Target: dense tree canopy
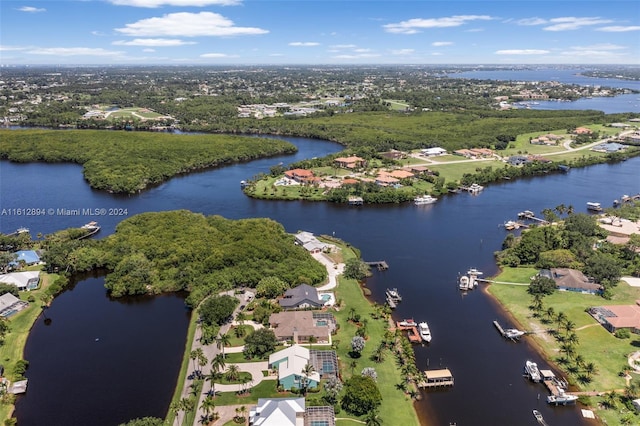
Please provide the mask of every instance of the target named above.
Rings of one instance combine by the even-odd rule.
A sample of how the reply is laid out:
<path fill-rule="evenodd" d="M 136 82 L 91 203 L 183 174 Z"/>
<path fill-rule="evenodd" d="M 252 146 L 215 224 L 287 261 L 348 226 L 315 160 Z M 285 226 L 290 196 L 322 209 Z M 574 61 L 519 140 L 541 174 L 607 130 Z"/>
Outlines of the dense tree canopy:
<path fill-rule="evenodd" d="M 247 358 L 260 357 L 274 351 L 277 344 L 278 343 L 274 332 L 270 329 L 264 328 L 256 330 L 245 338 L 245 343 L 243 353 Z"/>
<path fill-rule="evenodd" d="M 326 279 L 326 269 L 303 248 L 294 244 L 293 236 L 286 233 L 281 225 L 269 219 L 229 220 L 216 215 L 208 217 L 187 211 L 175 211 L 140 214 L 125 220 L 118 225 L 115 233 L 104 239 L 81 245 L 59 253 L 60 268 L 64 270 L 69 263 L 73 262 L 77 271 L 103 267 L 109 270 L 104 283 L 113 296 L 176 291 L 190 291 L 187 303 L 193 307 L 207 296 L 226 290 L 243 287 L 254 287 L 266 276 L 276 277 L 289 285 L 301 282 L 316 284 Z M 56 251 L 56 246 L 51 244 L 52 251 Z"/>
<path fill-rule="evenodd" d="M 351 413 L 357 415 L 362 415 L 377 408 L 382 403 L 382 397 L 375 381 L 370 376 L 353 376 L 344 383 L 342 402 L 342 407 Z"/>
<path fill-rule="evenodd" d="M 210 325 L 221 325 L 228 321 L 231 317 L 235 308 L 239 303 L 238 299 L 232 296 L 226 295 L 222 295 L 220 296 L 214 296 L 210 297 L 203 302 L 200 307 L 199 310 L 200 317 L 205 324 Z"/>
<path fill-rule="evenodd" d="M 131 193 L 164 181 L 178 174 L 232 162 L 246 161 L 272 155 L 296 152 L 296 146 L 281 140 L 221 135 L 179 135 L 145 132 L 78 130 L 57 131 L 52 130 L 0 130 L 0 158 L 18 162 L 40 161 L 51 162 L 72 162 L 84 165 L 84 176 L 93 188 L 119 193 Z"/>

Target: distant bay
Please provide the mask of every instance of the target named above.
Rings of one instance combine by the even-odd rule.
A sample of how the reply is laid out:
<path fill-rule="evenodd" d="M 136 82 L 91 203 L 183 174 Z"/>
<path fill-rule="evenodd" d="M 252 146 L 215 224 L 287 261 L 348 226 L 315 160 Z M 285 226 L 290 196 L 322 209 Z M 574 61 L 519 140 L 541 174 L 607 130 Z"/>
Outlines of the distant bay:
<path fill-rule="evenodd" d="M 522 81 L 530 82 L 541 81 L 555 81 L 565 84 L 574 84 L 584 86 L 597 86 L 617 88 L 624 88 L 640 92 L 640 81 L 636 81 L 607 78 L 593 78 L 579 74 L 585 69 L 557 69 L 549 68 L 547 69 L 505 70 L 497 70 L 485 71 L 479 70 L 450 74 L 451 78 L 466 78 L 484 80 Z M 635 93 L 609 97 L 601 97 L 585 98 L 569 102 L 547 101 L 536 101 L 530 104 L 530 109 L 549 110 L 585 110 L 589 109 L 601 111 L 608 114 L 630 112 L 640 112 L 640 93 Z"/>

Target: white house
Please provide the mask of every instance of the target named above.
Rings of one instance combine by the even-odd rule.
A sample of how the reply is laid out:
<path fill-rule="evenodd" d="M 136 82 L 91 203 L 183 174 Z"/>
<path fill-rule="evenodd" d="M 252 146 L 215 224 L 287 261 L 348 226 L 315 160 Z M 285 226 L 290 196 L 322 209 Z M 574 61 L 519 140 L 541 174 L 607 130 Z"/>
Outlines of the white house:
<path fill-rule="evenodd" d="M 422 149 L 421 151 L 422 155 L 427 156 L 438 156 L 447 154 L 446 150 L 440 147 L 435 147 L 433 148 Z"/>
<path fill-rule="evenodd" d="M 249 425 L 256 426 L 304 426 L 305 402 L 305 398 L 259 398 L 256 407 L 251 409 L 249 415 Z"/>
<path fill-rule="evenodd" d="M 14 272 L 0 275 L 0 283 L 11 284 L 16 286 L 20 290 L 30 290 L 37 289 L 40 279 L 40 271 L 24 271 L 22 272 Z"/>

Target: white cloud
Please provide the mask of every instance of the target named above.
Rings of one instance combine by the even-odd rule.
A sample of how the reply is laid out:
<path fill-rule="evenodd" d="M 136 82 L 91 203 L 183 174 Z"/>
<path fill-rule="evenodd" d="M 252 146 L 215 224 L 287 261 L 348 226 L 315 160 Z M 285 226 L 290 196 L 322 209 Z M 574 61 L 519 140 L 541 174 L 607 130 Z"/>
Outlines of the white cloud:
<path fill-rule="evenodd" d="M 371 49 L 365 48 L 359 48 L 352 50 L 357 53 L 366 53 L 371 52 Z"/>
<path fill-rule="evenodd" d="M 604 19 L 597 17 L 563 17 L 559 18 L 554 18 L 549 20 L 547 23 L 554 24 L 543 28 L 543 30 L 548 31 L 559 31 L 576 30 L 586 26 L 596 25 L 609 23 L 613 22 L 612 20 Z"/>
<path fill-rule="evenodd" d="M 485 30 L 482 28 L 473 28 L 475 29 L 470 29 L 464 31 L 466 32 L 482 32 Z"/>
<path fill-rule="evenodd" d="M 434 42 L 433 41 L 432 46 L 437 47 L 453 45 L 455 43 L 451 42 L 439 41 L 441 42 Z"/>
<path fill-rule="evenodd" d="M 108 0 L 111 4 L 117 5 L 150 8 L 156 8 L 164 6 L 172 6 L 187 7 L 191 6 L 196 7 L 203 7 L 211 5 L 229 6 L 242 4 L 242 0 Z"/>
<path fill-rule="evenodd" d="M 178 39 L 135 39 L 129 41 L 119 40 L 112 43 L 113 45 L 136 46 L 146 46 L 163 47 L 167 47 L 187 45 L 198 44 L 195 42 L 190 42 Z"/>
<path fill-rule="evenodd" d="M 374 58 L 382 56 L 380 54 L 368 53 L 365 53 L 361 54 L 353 54 L 355 55 L 345 54 L 333 56 L 334 59 L 355 59 L 370 58 Z"/>
<path fill-rule="evenodd" d="M 122 54 L 124 52 L 116 51 L 111 51 L 100 48 L 94 48 L 74 47 L 72 48 L 36 48 L 28 51 L 28 53 L 38 55 L 67 56 L 117 56 Z"/>
<path fill-rule="evenodd" d="M 29 6 L 25 6 L 17 9 L 19 11 L 30 13 L 35 13 L 44 12 L 47 10 L 43 8 L 37 8 Z"/>
<path fill-rule="evenodd" d="M 531 17 L 533 18 L 527 18 L 521 19 L 515 22 L 519 25 L 529 26 L 533 26 L 540 25 L 548 23 L 548 21 L 544 19 L 536 17 Z"/>
<path fill-rule="evenodd" d="M 141 51 L 148 53 L 152 53 L 156 51 L 155 49 L 150 48 L 146 48 Z"/>
<path fill-rule="evenodd" d="M 200 55 L 200 57 L 205 58 L 219 58 L 238 57 L 236 56 L 228 55 L 224 53 L 208 53 Z"/>
<path fill-rule="evenodd" d="M 512 49 L 510 50 L 499 50 L 495 52 L 495 54 L 502 55 L 536 55 L 547 54 L 551 52 L 547 50 L 537 49 Z"/>
<path fill-rule="evenodd" d="M 273 57 L 281 57 L 285 56 L 284 54 L 280 53 L 271 53 L 273 54 L 269 54 L 268 56 Z"/>
<path fill-rule="evenodd" d="M 116 28 L 115 31 L 126 35 L 147 37 L 152 36 L 181 36 L 186 37 L 209 36 L 227 36 L 250 35 L 264 34 L 270 31 L 259 28 L 247 27 L 236 27 L 232 21 L 219 14 L 210 12 L 191 13 L 185 12 L 167 14 L 159 17 L 143 19 L 131 24 L 127 24 L 125 28 Z"/>
<path fill-rule="evenodd" d="M 320 45 L 320 43 L 316 42 L 291 42 L 290 41 L 289 46 L 300 47 L 311 47 Z"/>
<path fill-rule="evenodd" d="M 494 18 L 484 15 L 456 15 L 456 16 L 437 18 L 426 18 L 428 19 L 417 18 L 395 23 L 382 25 L 386 32 L 404 34 L 412 34 L 419 33 L 421 29 L 436 28 L 457 27 L 465 24 L 468 22 L 479 20 L 490 20 Z"/>
<path fill-rule="evenodd" d="M 415 52 L 415 51 L 416 50 L 407 48 L 408 49 L 401 49 L 393 50 L 390 52 L 394 55 L 409 55 Z"/>
<path fill-rule="evenodd" d="M 353 44 L 343 44 L 341 45 L 333 45 L 329 46 L 330 48 L 335 49 L 349 49 L 356 48 L 357 46 Z"/>
<path fill-rule="evenodd" d="M 19 51 L 28 49 L 28 47 L 10 46 L 4 45 L 0 45 L 0 51 Z"/>
<path fill-rule="evenodd" d="M 595 50 L 600 51 L 604 51 L 619 50 L 626 49 L 626 47 L 609 43 L 600 43 L 596 44 L 587 46 L 572 46 L 571 49 L 581 51 L 588 50 L 586 51 L 591 51 Z"/>
<path fill-rule="evenodd" d="M 430 55 L 435 56 L 441 56 L 444 54 L 440 52 L 434 52 Z"/>
<path fill-rule="evenodd" d="M 640 31 L 640 26 L 606 26 L 608 27 L 603 27 L 595 29 L 598 31 L 609 32 L 621 32 L 636 31 Z"/>

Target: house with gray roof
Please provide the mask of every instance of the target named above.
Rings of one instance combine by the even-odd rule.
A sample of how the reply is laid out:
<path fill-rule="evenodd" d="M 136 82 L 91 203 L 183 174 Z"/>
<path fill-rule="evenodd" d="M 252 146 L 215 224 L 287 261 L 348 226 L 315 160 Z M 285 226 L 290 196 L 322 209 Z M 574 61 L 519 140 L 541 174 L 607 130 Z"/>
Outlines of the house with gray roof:
<path fill-rule="evenodd" d="M 597 284 L 588 279 L 581 271 L 567 268 L 553 268 L 549 269 L 544 269 L 539 272 L 540 275 L 554 280 L 559 291 L 573 291 L 588 294 L 601 294 L 603 291 L 603 287 L 599 284 Z"/>
<path fill-rule="evenodd" d="M 29 303 L 21 300 L 10 293 L 6 293 L 0 296 L 0 317 L 7 318 L 29 306 Z"/>
<path fill-rule="evenodd" d="M 286 310 L 316 308 L 320 308 L 324 306 L 324 301 L 320 300 L 317 289 L 307 284 L 302 284 L 298 286 L 287 290 L 284 295 L 283 298 L 278 301 L 281 307 Z"/>
<path fill-rule="evenodd" d="M 256 406 L 251 408 L 249 414 L 249 426 L 336 426 L 335 413 L 332 406 L 317 406 L 305 407 L 306 403 L 304 398 L 259 398 Z"/>
<path fill-rule="evenodd" d="M 315 237 L 313 233 L 305 231 L 302 231 L 295 235 L 296 244 L 300 245 L 304 248 L 311 253 L 319 253 L 329 247 L 329 245 L 321 242 Z"/>

